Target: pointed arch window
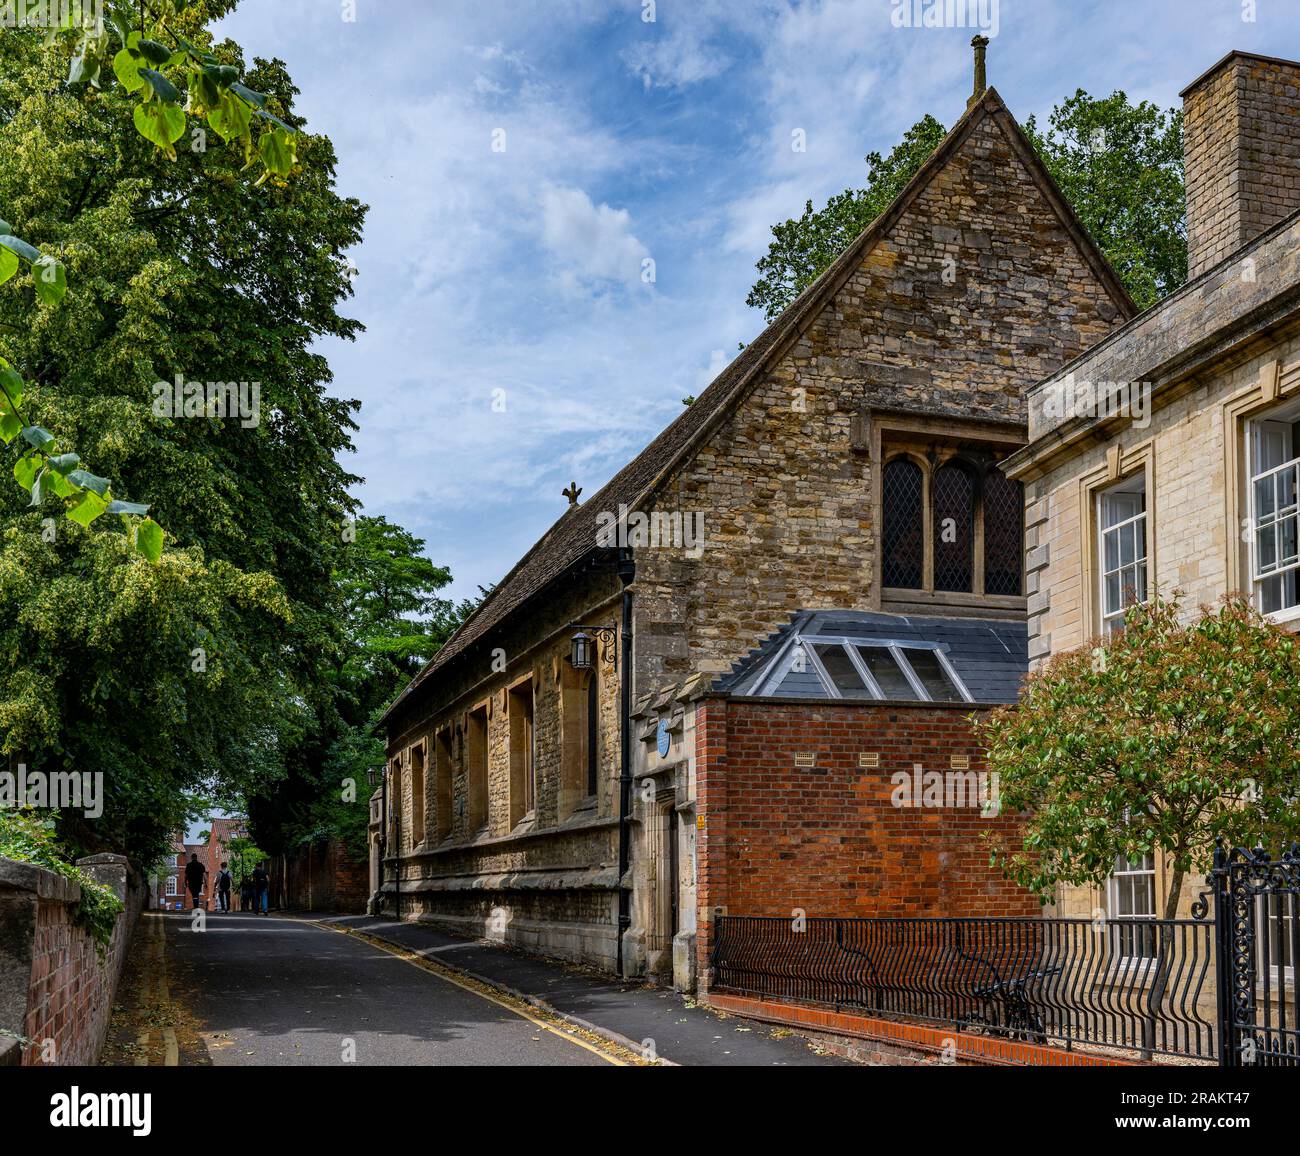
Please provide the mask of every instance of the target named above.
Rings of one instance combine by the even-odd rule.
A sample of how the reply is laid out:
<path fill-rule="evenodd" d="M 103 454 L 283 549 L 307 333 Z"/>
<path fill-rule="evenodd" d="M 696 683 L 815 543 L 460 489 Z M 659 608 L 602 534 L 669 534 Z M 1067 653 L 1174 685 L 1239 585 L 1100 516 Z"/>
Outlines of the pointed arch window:
<path fill-rule="evenodd" d="M 933 482 L 934 520 L 934 586 L 937 591 L 970 593 L 974 591 L 975 523 L 975 490 L 973 474 L 965 465 L 951 460 L 935 471 Z"/>
<path fill-rule="evenodd" d="M 985 594 L 1021 596 L 1023 587 L 1022 579 L 1024 563 L 1023 492 L 1021 484 L 1008 478 L 996 468 L 990 468 L 985 475 L 983 510 L 984 514 Z"/>
<path fill-rule="evenodd" d="M 887 587 L 918 589 L 923 587 L 925 554 L 924 499 L 924 475 L 919 465 L 908 458 L 896 458 L 886 464 L 883 473 L 883 584 Z"/>
<path fill-rule="evenodd" d="M 946 455 L 931 449 L 925 457 L 899 452 L 885 462 L 881 477 L 881 585 L 887 590 L 999 597 L 1021 597 L 1024 589 L 1023 488 L 988 461 L 987 451 L 972 460 L 950 450 Z"/>

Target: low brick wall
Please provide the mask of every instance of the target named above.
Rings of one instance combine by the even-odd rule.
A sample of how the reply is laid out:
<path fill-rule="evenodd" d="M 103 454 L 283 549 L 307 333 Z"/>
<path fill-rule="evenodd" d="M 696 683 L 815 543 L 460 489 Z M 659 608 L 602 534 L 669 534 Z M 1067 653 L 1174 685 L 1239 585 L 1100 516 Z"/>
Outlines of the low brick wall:
<path fill-rule="evenodd" d="M 31 1041 L 24 1046 L 11 1035 L 0 1035 L 0 1065 L 94 1065 L 104 1040 L 128 943 L 144 899 L 144 888 L 133 877 L 126 858 L 116 855 L 96 855 L 79 861 L 78 865 L 114 890 L 126 905 L 102 960 L 92 937 L 73 921 L 73 908 L 80 899 L 81 887 L 61 875 L 33 865 L 0 858 L 0 1029 Z"/>
<path fill-rule="evenodd" d="M 770 1000 L 754 999 L 714 992 L 708 994 L 707 1005 L 727 1013 L 844 1038 L 869 1040 L 883 1048 L 852 1057 L 879 1064 L 917 1063 L 920 1056 L 941 1056 L 945 1062 L 963 1064 L 1093 1067 L 1132 1066 L 1130 1061 L 1047 1045 L 978 1035 L 913 1023 L 905 1023 Z"/>

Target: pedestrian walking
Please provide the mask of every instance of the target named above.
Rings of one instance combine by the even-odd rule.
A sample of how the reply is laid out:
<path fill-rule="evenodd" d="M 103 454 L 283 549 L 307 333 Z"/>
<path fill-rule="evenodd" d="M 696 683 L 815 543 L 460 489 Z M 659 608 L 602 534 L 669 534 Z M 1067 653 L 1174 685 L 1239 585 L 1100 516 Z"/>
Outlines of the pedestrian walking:
<path fill-rule="evenodd" d="M 232 877 L 226 863 L 222 861 L 217 877 L 216 886 L 219 911 L 229 913 L 230 909 L 230 900 Z"/>
<path fill-rule="evenodd" d="M 260 862 L 253 872 L 252 878 L 254 891 L 255 910 L 260 914 L 267 915 L 269 883 L 269 874 Z"/>
<path fill-rule="evenodd" d="M 207 873 L 206 867 L 200 863 L 196 854 L 192 854 L 191 861 L 185 866 L 185 876 L 187 888 L 191 894 L 193 908 L 198 908 Z"/>
<path fill-rule="evenodd" d="M 240 912 L 248 912 L 253 910 L 254 898 L 254 891 L 251 876 L 245 875 L 240 884 Z"/>

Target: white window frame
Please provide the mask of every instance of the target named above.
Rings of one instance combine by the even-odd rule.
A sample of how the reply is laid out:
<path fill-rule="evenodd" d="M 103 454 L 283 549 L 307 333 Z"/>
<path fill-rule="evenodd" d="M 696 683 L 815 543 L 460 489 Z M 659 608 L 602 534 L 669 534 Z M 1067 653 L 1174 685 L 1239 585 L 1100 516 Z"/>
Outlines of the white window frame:
<path fill-rule="evenodd" d="M 165 896 L 172 897 L 178 895 L 178 880 L 176 875 L 168 875 L 165 887 Z"/>
<path fill-rule="evenodd" d="M 789 640 L 766 674 L 757 683 L 751 693 L 760 697 L 773 696 L 792 668 L 798 656 L 802 652 L 810 669 L 817 677 L 828 697 L 841 700 L 844 696 L 816 653 L 816 646 L 841 646 L 872 698 L 878 701 L 914 701 L 910 700 L 889 700 L 857 651 L 857 647 L 887 650 L 921 702 L 946 701 L 933 699 L 905 657 L 907 650 L 923 650 L 933 652 L 944 674 L 964 702 L 973 703 L 975 699 L 952 665 L 942 644 L 862 637 L 797 634 Z"/>
<path fill-rule="evenodd" d="M 1128 610 L 1134 605 L 1142 604 L 1149 599 L 1151 588 L 1148 541 L 1148 521 L 1149 505 L 1144 472 L 1098 492 L 1096 496 L 1098 599 L 1099 618 L 1103 635 L 1108 637 L 1122 627 Z M 1121 495 L 1142 494 L 1142 511 L 1107 526 L 1107 503 Z M 1135 601 L 1124 601 L 1125 585 L 1121 576 L 1126 572 L 1135 571 L 1140 567 L 1145 577 L 1146 597 Z M 1134 528 L 1135 552 L 1133 563 L 1123 563 L 1121 544 L 1123 531 Z M 1120 575 L 1120 604 L 1117 608 L 1108 606 L 1109 578 Z M 1107 541 L 1112 535 L 1115 539 L 1116 567 L 1107 570 Z M 1132 488 L 1138 481 L 1142 485 L 1137 489 Z"/>
<path fill-rule="evenodd" d="M 1153 852 L 1143 856 L 1140 862 L 1150 861 L 1150 866 L 1132 867 L 1133 859 L 1126 856 L 1116 856 L 1124 859 L 1128 866 L 1121 870 L 1113 868 L 1107 883 L 1110 921 L 1115 924 L 1160 918 L 1158 909 L 1159 897 L 1157 884 L 1155 856 Z M 1119 914 L 1119 882 L 1121 878 L 1139 877 L 1147 877 L 1150 881 L 1151 909 L 1149 913 Z M 1120 966 L 1129 967 L 1142 966 L 1155 959 L 1155 955 L 1130 955 L 1118 954 L 1117 961 Z M 1122 927 L 1117 933 L 1117 939 L 1122 942 L 1124 934 Z"/>
<path fill-rule="evenodd" d="M 1259 544 L 1261 528 L 1279 527 L 1289 521 L 1294 524 L 1300 543 L 1300 455 L 1293 443 L 1287 451 L 1291 456 L 1279 465 L 1263 470 L 1257 470 L 1262 427 L 1274 423 L 1294 424 L 1300 418 L 1300 414 L 1292 414 L 1289 418 L 1276 412 L 1261 416 L 1248 423 L 1246 442 L 1246 493 L 1249 531 L 1248 538 L 1248 552 L 1251 595 L 1254 605 L 1263 613 L 1262 587 L 1264 582 L 1300 571 L 1300 549 L 1295 558 L 1286 564 L 1279 556 L 1267 571 L 1261 569 Z M 1272 484 L 1274 495 L 1274 513 L 1266 527 L 1261 527 L 1256 498 L 1257 485 L 1267 479 Z M 1266 614 L 1272 621 L 1281 623 L 1300 618 L 1300 576 L 1297 576 L 1297 603 Z M 1278 500 L 1278 482 L 1287 473 L 1295 479 L 1297 501 L 1283 508 Z M 1279 532 L 1275 551 L 1280 550 L 1281 536 Z"/>
<path fill-rule="evenodd" d="M 1255 950 L 1257 991 L 1261 994 L 1263 990 L 1265 969 L 1262 949 L 1260 945 L 1261 938 L 1270 937 L 1271 923 L 1281 923 L 1282 915 L 1275 917 L 1269 914 L 1267 903 L 1270 899 L 1281 900 L 1284 893 L 1266 893 L 1257 896 L 1256 922 L 1257 933 Z M 1292 958 L 1290 965 L 1282 968 L 1282 979 L 1293 993 L 1296 989 L 1296 959 Z M 1276 995 L 1278 974 L 1275 955 L 1270 951 L 1270 961 L 1267 969 L 1269 982 L 1272 992 Z M 1288 916 L 1291 919 L 1300 919 L 1300 909 Z M 1288 939 L 1288 947 L 1292 942 Z"/>

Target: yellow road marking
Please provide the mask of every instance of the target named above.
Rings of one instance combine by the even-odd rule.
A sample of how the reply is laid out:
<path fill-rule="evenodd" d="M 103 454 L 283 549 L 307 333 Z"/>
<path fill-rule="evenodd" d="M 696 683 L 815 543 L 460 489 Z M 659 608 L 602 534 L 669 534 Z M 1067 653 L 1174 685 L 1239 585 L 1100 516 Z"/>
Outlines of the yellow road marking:
<path fill-rule="evenodd" d="M 418 955 L 361 932 L 330 927 L 323 924 L 304 920 L 324 929 L 336 932 L 360 941 L 389 954 L 429 975 L 442 980 L 498 1006 L 528 1021 L 567 1042 L 587 1050 L 615 1066 L 630 1066 L 624 1061 L 498 998 L 488 994 L 454 976 L 446 974 Z"/>

